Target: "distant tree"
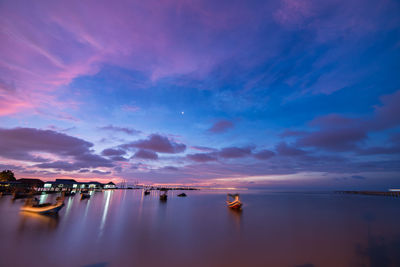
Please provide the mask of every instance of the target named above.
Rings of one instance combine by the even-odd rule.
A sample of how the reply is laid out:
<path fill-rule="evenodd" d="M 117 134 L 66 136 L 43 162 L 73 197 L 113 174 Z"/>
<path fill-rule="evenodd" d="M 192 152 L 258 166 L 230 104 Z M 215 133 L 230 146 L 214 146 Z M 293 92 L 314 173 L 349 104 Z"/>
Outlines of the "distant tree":
<path fill-rule="evenodd" d="M 0 181 L 5 182 L 12 181 L 16 181 L 16 179 L 13 172 L 10 170 L 2 170 L 4 171 L 0 172 Z"/>

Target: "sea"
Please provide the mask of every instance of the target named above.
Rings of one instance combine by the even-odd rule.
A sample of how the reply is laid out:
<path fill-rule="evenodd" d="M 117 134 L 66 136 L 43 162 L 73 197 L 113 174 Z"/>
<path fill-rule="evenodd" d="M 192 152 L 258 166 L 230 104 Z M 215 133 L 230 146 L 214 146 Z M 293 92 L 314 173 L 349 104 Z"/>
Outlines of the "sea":
<path fill-rule="evenodd" d="M 83 266 L 100 267 L 123 266 L 279 266 L 301 267 L 330 266 L 334 267 L 349 266 L 400 266 L 400 198 L 391 197 L 339 194 L 332 192 L 285 192 L 254 190 L 238 190 L 243 206 L 241 211 L 229 209 L 226 204 L 227 193 L 233 193 L 237 191 L 216 190 L 185 191 L 188 197 L 177 197 L 183 191 L 169 191 L 167 201 L 161 202 L 159 196 L 160 192 L 155 190 L 145 196 L 143 190 L 130 190 L 108 190 L 101 192 L 92 192 L 92 198 L 81 200 L 79 195 L 65 198 L 65 205 L 56 216 L 52 216 L 21 212 L 20 208 L 24 203 L 23 199 L 13 201 L 11 196 L 0 196 L 0 266 Z M 37 196 L 42 203 L 55 201 L 57 194 Z"/>

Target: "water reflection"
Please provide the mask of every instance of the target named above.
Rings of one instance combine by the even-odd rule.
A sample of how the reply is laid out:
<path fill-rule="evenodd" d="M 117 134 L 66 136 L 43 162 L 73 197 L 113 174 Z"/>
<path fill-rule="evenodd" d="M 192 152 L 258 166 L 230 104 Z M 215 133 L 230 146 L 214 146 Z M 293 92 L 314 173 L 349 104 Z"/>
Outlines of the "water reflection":
<path fill-rule="evenodd" d="M 45 203 L 48 197 L 48 194 L 41 194 L 39 199 L 39 203 L 41 204 Z"/>
<path fill-rule="evenodd" d="M 109 190 L 104 193 L 105 196 L 105 200 L 103 213 L 100 226 L 99 233 L 99 237 L 101 237 L 103 233 L 105 222 L 106 224 L 107 215 L 110 203 L 111 196 L 113 192 L 114 191 Z"/>
<path fill-rule="evenodd" d="M 65 210 L 65 217 L 68 217 L 68 215 L 71 209 L 73 202 L 74 198 L 72 196 L 68 198 L 67 197 L 66 203 L 67 201 L 65 208 L 66 212 Z"/>
<path fill-rule="evenodd" d="M 77 198 L 67 198 L 59 217 L 18 212 L 24 201 L 9 202 L 9 200 L 0 202 L 0 266 L 70 266 L 133 266 L 155 266 L 164 264 L 182 266 L 294 266 L 299 267 L 328 266 L 400 266 L 400 215 L 397 210 L 400 202 L 381 198 L 361 198 L 330 195 L 278 194 L 260 194 L 242 193 L 245 206 L 242 211 L 228 209 L 225 203 L 226 194 L 217 192 L 190 192 L 189 198 L 179 198 L 170 192 L 168 202 L 160 202 L 159 191 L 152 191 L 148 197 L 138 190 L 109 190 L 96 193 L 86 201 L 81 201 Z M 48 195 L 46 202 L 51 202 L 56 195 Z M 43 251 L 52 257 L 43 257 Z M 24 257 L 20 256 L 20 251 L 24 251 Z"/>
<path fill-rule="evenodd" d="M 58 214 L 52 215 L 44 215 L 35 213 L 27 212 L 20 212 L 20 223 L 18 228 L 20 233 L 21 233 L 28 230 L 40 231 L 41 230 L 50 230 L 52 231 L 56 229 L 59 223 L 59 216 Z"/>
<path fill-rule="evenodd" d="M 358 257 L 358 263 L 354 266 L 386 267 L 393 266 L 400 266 L 400 235 L 392 238 L 385 238 L 382 236 L 370 236 L 367 241 L 366 245 L 358 244 L 356 246 L 356 254 Z"/>
<path fill-rule="evenodd" d="M 229 214 L 233 221 L 235 225 L 236 230 L 238 230 L 238 232 L 241 228 L 241 223 L 243 211 L 242 209 L 234 209 L 226 208 L 229 210 Z"/>

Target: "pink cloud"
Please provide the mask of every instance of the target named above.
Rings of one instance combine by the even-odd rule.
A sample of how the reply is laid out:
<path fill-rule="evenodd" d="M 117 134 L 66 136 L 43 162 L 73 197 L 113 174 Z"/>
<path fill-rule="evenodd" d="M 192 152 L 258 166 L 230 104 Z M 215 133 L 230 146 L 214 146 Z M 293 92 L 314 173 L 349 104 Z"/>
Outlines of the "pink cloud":
<path fill-rule="evenodd" d="M 166 2 L 152 1 L 141 2 L 117 1 L 111 5 L 108 1 L 71 1 L 64 3 L 51 1 L 37 2 L 26 2 L 22 5 L 15 1 L 3 2 L 0 12 L 1 33 L 0 53 L 0 71 L 3 77 L 7 77 L 7 82 L 14 83 L 18 90 L 17 99 L 29 93 L 31 101 L 2 99 L 2 109 L 0 115 L 10 114 L 25 108 L 37 107 L 44 103 L 59 107 L 60 101 L 48 94 L 55 91 L 59 86 L 68 84 L 77 76 L 95 74 L 103 63 L 113 64 L 123 67 L 147 72 L 155 80 L 168 76 L 197 72 L 205 74 L 217 62 L 228 56 L 227 49 L 222 50 L 212 44 L 219 31 L 232 29 L 242 21 L 251 18 L 249 9 L 243 7 L 239 13 L 237 7 L 215 6 L 212 2 L 192 1 L 170 1 Z M 191 21 L 190 28 L 184 23 L 189 17 Z"/>

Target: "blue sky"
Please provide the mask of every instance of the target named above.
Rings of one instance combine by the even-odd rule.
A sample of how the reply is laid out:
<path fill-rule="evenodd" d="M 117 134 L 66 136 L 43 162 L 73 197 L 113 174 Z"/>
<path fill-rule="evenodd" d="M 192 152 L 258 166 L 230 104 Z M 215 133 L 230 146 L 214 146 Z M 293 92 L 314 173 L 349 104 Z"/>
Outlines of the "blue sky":
<path fill-rule="evenodd" d="M 200 185 L 275 188 L 385 188 L 399 186 L 400 120 L 400 81 L 397 76 L 400 70 L 400 9 L 398 1 L 315 1 L 275 0 L 271 1 L 173 1 L 162 3 L 153 2 L 117 1 L 112 5 L 104 1 L 72 1 L 65 5 L 47 1 L 2 1 L 0 11 L 0 31 L 2 42 L 0 51 L 0 167 L 13 169 L 20 177 L 95 179 L 136 180 L 146 183 L 171 183 Z"/>

